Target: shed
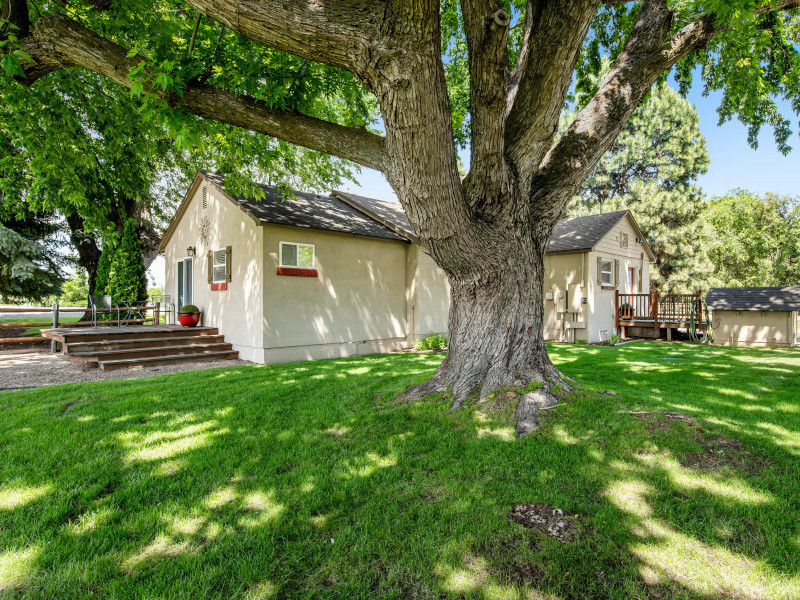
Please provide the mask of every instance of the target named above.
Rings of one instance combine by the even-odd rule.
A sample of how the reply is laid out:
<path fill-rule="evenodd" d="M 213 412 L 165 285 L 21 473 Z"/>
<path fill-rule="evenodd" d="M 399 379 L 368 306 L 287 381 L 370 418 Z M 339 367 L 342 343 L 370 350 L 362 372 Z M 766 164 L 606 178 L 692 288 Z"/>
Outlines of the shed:
<path fill-rule="evenodd" d="M 707 305 L 713 312 L 712 322 L 714 329 L 716 343 L 724 345 L 747 346 L 795 347 L 798 342 L 798 328 L 797 321 L 800 310 L 800 286 L 778 287 L 711 288 L 707 296 Z"/>

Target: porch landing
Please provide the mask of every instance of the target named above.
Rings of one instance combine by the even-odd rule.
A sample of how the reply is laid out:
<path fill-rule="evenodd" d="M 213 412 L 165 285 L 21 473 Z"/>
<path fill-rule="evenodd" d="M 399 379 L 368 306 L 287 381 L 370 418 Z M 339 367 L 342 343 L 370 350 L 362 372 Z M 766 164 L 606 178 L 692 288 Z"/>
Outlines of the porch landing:
<path fill-rule="evenodd" d="M 124 327 L 109 326 L 93 328 L 80 327 L 49 329 L 40 331 L 43 337 L 61 345 L 63 355 L 72 362 L 96 362 L 102 370 L 108 370 L 134 366 L 205 360 L 238 359 L 238 351 L 234 351 L 231 344 L 225 342 L 224 336 L 219 334 L 217 328 L 200 326 L 189 329 L 178 325 L 135 325 Z"/>

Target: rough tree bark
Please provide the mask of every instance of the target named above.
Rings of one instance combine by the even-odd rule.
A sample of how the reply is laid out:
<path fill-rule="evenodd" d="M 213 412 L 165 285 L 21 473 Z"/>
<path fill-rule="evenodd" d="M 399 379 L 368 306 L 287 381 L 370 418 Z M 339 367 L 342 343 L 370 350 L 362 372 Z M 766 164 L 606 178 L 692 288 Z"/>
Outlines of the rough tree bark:
<path fill-rule="evenodd" d="M 387 133 L 383 137 L 290 111 L 271 109 L 256 100 L 202 83 L 192 83 L 181 97 L 161 94 L 175 107 L 321 151 L 383 171 L 396 192 L 422 244 L 449 278 L 452 292 L 449 353 L 433 379 L 407 392 L 410 399 L 435 391 L 452 390 L 456 407 L 472 394 L 484 396 L 499 388 L 541 382 L 546 395 L 555 384 L 570 389 L 549 359 L 543 341 L 543 259 L 551 233 L 568 200 L 611 145 L 658 76 L 692 51 L 705 47 L 720 29 L 713 14 L 704 14 L 675 32 L 667 0 L 642 0 L 633 32 L 598 92 L 562 137 L 556 140 L 558 118 L 583 43 L 601 0 L 529 0 L 525 13 L 523 43 L 516 65 L 508 65 L 507 43 L 510 20 L 498 0 L 461 0 L 470 76 L 471 170 L 463 182 L 460 178 L 441 53 L 439 0 L 310 2 L 303 0 L 186 0 L 198 12 L 251 39 L 304 58 L 344 68 L 355 74 L 377 98 Z M 128 75 L 139 59 L 127 58 L 125 49 L 61 14 L 39 18 L 23 43 L 36 63 L 24 65 L 27 84 L 56 69 L 79 66 L 104 74 L 126 87 L 131 85 Z M 800 0 L 762 1 L 757 12 L 796 8 Z"/>

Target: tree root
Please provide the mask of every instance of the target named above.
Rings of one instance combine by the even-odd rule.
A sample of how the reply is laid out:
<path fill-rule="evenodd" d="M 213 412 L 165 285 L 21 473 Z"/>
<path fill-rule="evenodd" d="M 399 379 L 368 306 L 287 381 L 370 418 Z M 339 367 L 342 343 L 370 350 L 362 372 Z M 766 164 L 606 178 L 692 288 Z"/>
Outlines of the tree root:
<path fill-rule="evenodd" d="M 397 401 L 410 403 L 421 400 L 431 395 L 450 391 L 454 397 L 450 409 L 452 411 L 462 408 L 469 397 L 477 397 L 478 402 L 486 402 L 492 394 L 500 390 L 512 391 L 518 395 L 518 402 L 515 413 L 517 435 L 520 440 L 539 427 L 538 412 L 558 406 L 559 396 L 574 392 L 574 387 L 566 382 L 578 383 L 562 373 L 550 363 L 544 367 L 543 372 L 535 372 L 522 376 L 518 373 L 505 377 L 486 377 L 478 383 L 465 385 L 466 378 L 450 375 L 450 369 L 440 369 L 435 376 L 421 384 L 409 386 Z M 531 385 L 538 383 L 539 387 L 532 390 L 527 390 Z"/>

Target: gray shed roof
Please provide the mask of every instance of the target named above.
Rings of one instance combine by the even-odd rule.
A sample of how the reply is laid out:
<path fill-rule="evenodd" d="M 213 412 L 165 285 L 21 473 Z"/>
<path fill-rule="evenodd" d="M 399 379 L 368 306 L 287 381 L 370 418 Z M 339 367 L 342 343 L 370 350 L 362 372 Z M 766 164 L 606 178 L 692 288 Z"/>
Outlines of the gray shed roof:
<path fill-rule="evenodd" d="M 630 211 L 625 210 L 608 213 L 559 220 L 555 227 L 548 248 L 548 252 L 565 252 L 587 250 L 593 249 L 599 241 L 613 229 Z"/>
<path fill-rule="evenodd" d="M 706 301 L 712 310 L 742 310 L 788 312 L 800 311 L 800 286 L 788 286 L 786 287 L 752 287 L 730 288 L 711 288 L 708 293 Z"/>
<path fill-rule="evenodd" d="M 266 196 L 261 200 L 228 194 L 248 213 L 262 224 L 270 224 L 330 231 L 355 235 L 402 241 L 409 240 L 338 198 L 297 191 L 293 191 L 294 196 L 286 199 L 278 189 L 272 186 L 259 185 Z M 219 175 L 204 173 L 208 180 L 224 190 L 224 178 Z"/>

